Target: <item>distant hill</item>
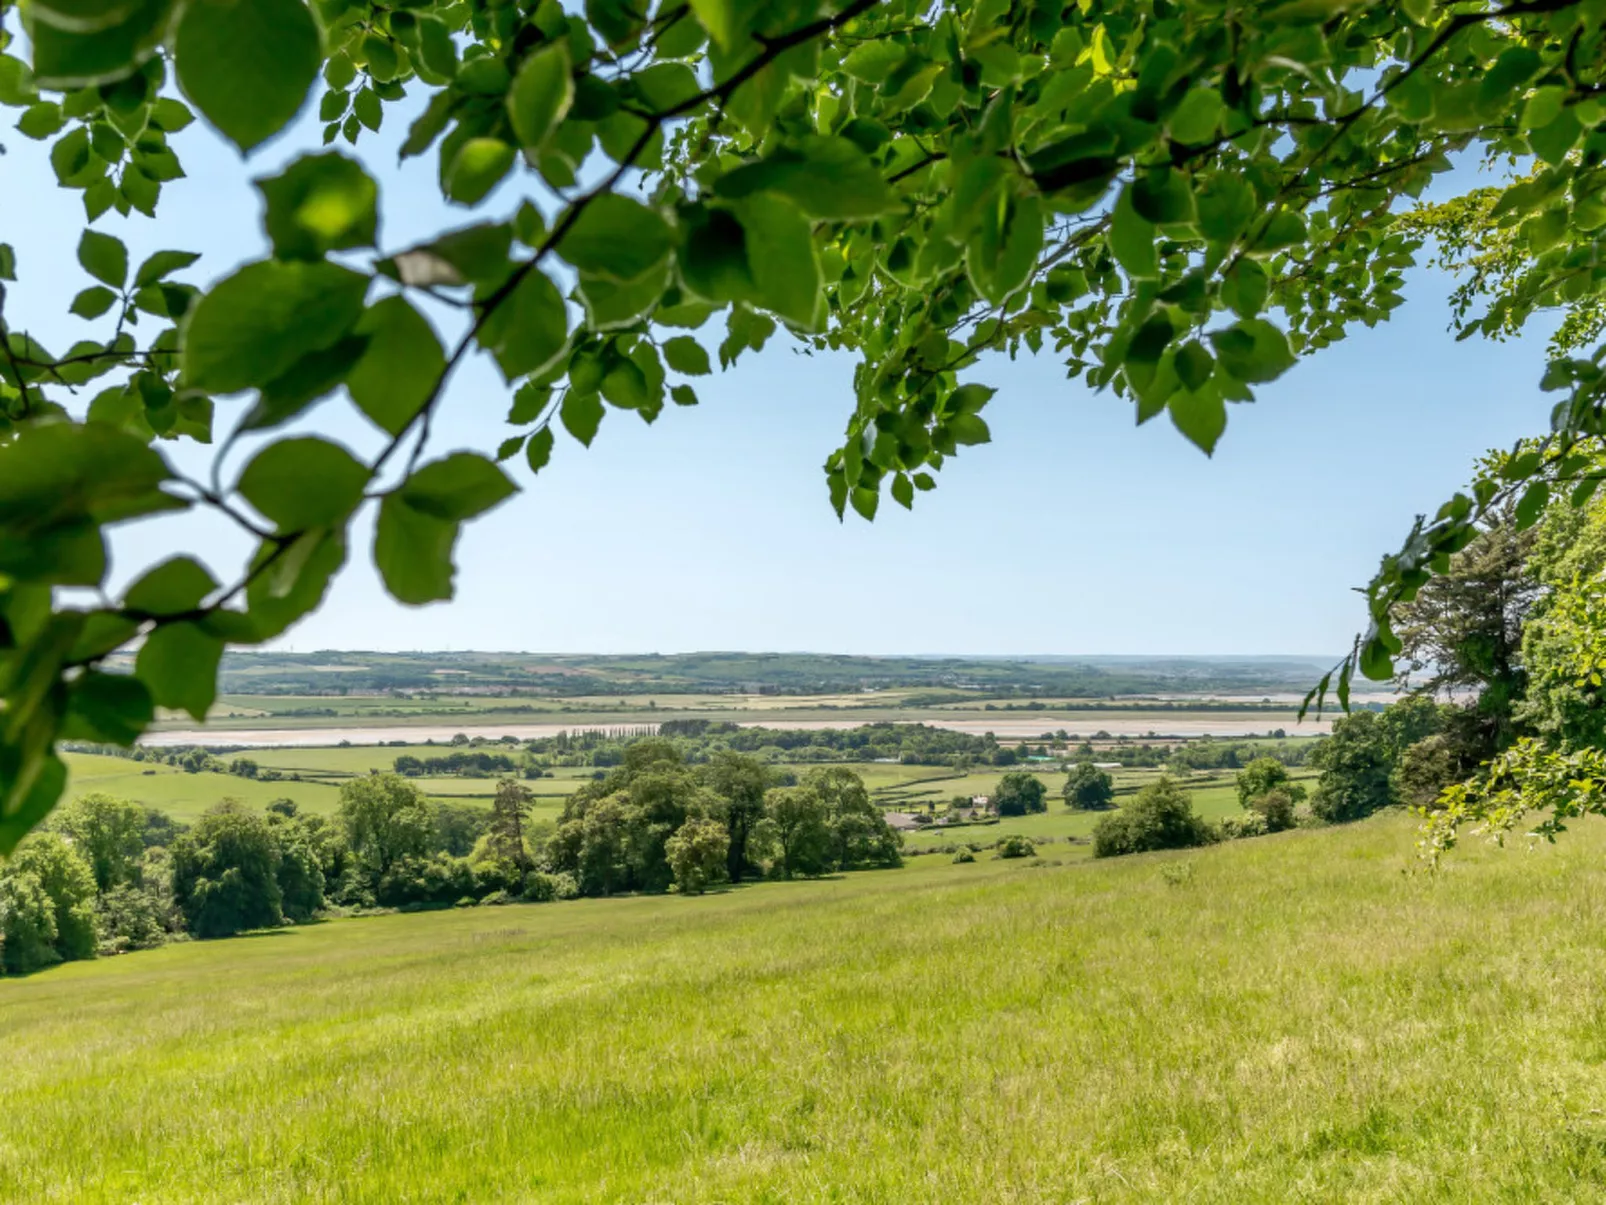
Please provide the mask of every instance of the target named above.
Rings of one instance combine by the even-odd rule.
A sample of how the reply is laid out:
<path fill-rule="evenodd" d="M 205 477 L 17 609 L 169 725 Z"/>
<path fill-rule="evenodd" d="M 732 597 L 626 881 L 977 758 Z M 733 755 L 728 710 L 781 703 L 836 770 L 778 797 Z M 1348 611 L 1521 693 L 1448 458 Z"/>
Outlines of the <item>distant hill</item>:
<path fill-rule="evenodd" d="M 958 697 L 1096 698 L 1186 692 L 1271 693 L 1308 689 L 1326 669 L 1318 657 L 1168 657 L 1068 656 L 974 657 L 917 656 L 883 657 L 785 653 L 712 652 L 668 655 L 559 655 L 482 652 L 387 653 L 328 650 L 308 653 L 234 652 L 224 662 L 221 685 L 224 693 L 317 695 L 431 691 L 446 693 L 504 693 L 556 697 L 617 694 L 736 693 L 807 695 L 898 689 Z"/>

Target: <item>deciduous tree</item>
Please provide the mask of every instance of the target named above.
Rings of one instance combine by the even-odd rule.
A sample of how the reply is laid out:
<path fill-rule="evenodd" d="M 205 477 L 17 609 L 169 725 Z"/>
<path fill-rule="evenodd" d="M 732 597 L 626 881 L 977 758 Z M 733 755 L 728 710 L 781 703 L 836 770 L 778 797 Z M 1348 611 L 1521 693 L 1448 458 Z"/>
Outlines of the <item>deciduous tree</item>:
<path fill-rule="evenodd" d="M 1085 761 L 1077 764 L 1070 772 L 1062 792 L 1067 807 L 1080 810 L 1093 810 L 1107 808 L 1114 799 L 1114 784 L 1111 776 L 1090 762 Z"/>

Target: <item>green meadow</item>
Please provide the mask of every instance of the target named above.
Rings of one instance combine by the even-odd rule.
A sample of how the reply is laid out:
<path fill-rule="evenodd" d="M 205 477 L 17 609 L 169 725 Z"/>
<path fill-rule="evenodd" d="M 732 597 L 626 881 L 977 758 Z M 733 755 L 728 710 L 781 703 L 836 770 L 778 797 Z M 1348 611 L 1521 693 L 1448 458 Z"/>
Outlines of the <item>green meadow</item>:
<path fill-rule="evenodd" d="M 190 773 L 173 766 L 93 754 L 69 753 L 64 756 L 69 772 L 68 798 L 91 792 L 104 792 L 165 811 L 177 819 L 190 822 L 223 798 L 234 798 L 256 808 L 283 797 L 292 797 L 303 810 L 318 813 L 334 813 L 340 791 L 334 781 L 288 781 L 264 782 L 222 773 Z"/>
<path fill-rule="evenodd" d="M 1412 872 L 1414 826 L 1396 814 L 1346 828 L 1297 832 L 1190 853 L 1090 862 L 916 859 L 908 869 L 734 890 L 701 898 L 645 897 L 338 920 L 262 936 L 182 944 L 0 982 L 8 1071 L 0 1085 L 0 1199 L 22 1202 L 723 1202 L 1584 1201 L 1606 1194 L 1606 1004 L 1606 843 L 1595 826 L 1536 854 L 1468 847 L 1438 876 Z"/>

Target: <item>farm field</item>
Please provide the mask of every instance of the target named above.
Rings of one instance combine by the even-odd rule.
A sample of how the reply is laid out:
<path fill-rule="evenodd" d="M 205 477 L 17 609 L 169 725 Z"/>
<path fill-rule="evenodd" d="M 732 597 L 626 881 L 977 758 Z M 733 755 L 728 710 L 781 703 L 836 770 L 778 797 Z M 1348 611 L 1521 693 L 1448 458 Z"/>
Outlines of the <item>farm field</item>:
<path fill-rule="evenodd" d="M 1606 971 L 1606 841 L 1595 823 L 1532 855 L 1468 846 L 1441 875 L 1410 874 L 1414 825 L 1398 814 L 1341 829 L 1303 831 L 1189 853 L 1069 864 L 921 859 L 905 870 L 748 888 L 702 898 L 647 897 L 333 921 L 256 938 L 190 943 L 0 982 L 0 1024 L 9 1039 L 0 1108 L 18 1120 L 0 1144 L 0 1199 L 36 1202 L 717 1202 L 1582 1201 L 1606 1194 L 1606 1132 L 1599 986 Z"/>
<path fill-rule="evenodd" d="M 99 790 L 160 809 L 180 820 L 191 821 L 222 798 L 235 798 L 255 808 L 285 797 L 310 813 L 331 814 L 337 806 L 340 784 L 350 776 L 391 769 L 398 755 L 437 756 L 446 751 L 440 745 L 389 746 L 295 747 L 251 751 L 248 755 L 262 767 L 276 769 L 288 777 L 268 782 L 213 772 L 189 773 L 167 765 L 82 753 L 66 754 L 70 772 L 69 797 Z M 876 801 L 890 810 L 919 811 L 954 797 L 992 794 L 1006 770 L 990 768 L 958 775 L 948 767 L 878 763 L 844 763 L 863 779 Z M 1000 819 L 996 824 L 941 828 L 905 834 L 906 848 L 912 852 L 967 840 L 987 844 L 1016 832 L 1037 839 L 1087 838 L 1099 816 L 1066 811 L 1059 797 L 1064 777 L 1056 767 L 1036 766 L 1048 792 L 1048 814 Z M 596 773 L 589 767 L 559 767 L 539 779 L 521 780 L 534 797 L 535 818 L 556 818 L 565 799 Z M 496 777 L 423 776 L 411 780 L 431 799 L 488 806 L 496 790 Z M 1214 819 L 1240 811 L 1231 771 L 1195 775 L 1183 781 L 1201 815 Z M 1118 798 L 1160 777 L 1159 770 L 1133 769 L 1114 772 Z M 821 763 L 798 763 L 774 767 L 801 777 Z M 1309 781 L 1309 773 L 1296 771 L 1294 777 Z"/>
<path fill-rule="evenodd" d="M 252 807 L 261 807 L 279 798 L 293 798 L 302 810 L 315 813 L 334 813 L 338 800 L 338 786 L 324 781 L 288 781 L 262 782 L 233 775 L 205 772 L 192 774 L 173 766 L 84 753 L 65 753 L 69 774 L 67 799 L 90 792 L 104 792 L 161 810 L 180 820 L 190 822 L 223 798 L 232 797 Z"/>
<path fill-rule="evenodd" d="M 920 722 L 977 734 L 992 731 L 1002 739 L 1034 738 L 1060 729 L 1083 738 L 1102 731 L 1114 736 L 1258 736 L 1279 728 L 1295 736 L 1324 734 L 1332 717 L 1298 720 L 1296 705 L 1189 708 L 1182 703 L 1157 708 L 1152 701 L 986 711 L 973 707 L 901 705 L 899 697 L 857 696 L 669 696 L 666 701 L 635 697 L 558 700 L 499 696 L 448 696 L 414 699 L 385 696 L 225 696 L 203 729 L 185 717 L 166 716 L 150 733 L 149 743 L 274 746 L 298 744 L 448 741 L 456 732 L 493 739 L 509 734 L 524 739 L 587 728 L 638 727 L 675 719 L 709 719 L 775 727 L 848 727 L 881 722 Z"/>

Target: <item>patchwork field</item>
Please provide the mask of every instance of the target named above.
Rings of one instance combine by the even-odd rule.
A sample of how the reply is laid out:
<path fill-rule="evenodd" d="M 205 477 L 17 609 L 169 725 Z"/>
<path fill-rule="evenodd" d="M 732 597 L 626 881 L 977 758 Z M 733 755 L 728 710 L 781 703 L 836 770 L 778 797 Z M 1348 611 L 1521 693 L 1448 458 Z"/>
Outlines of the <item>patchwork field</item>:
<path fill-rule="evenodd" d="M 1410 874 L 1414 828 L 1398 815 L 1343 829 L 1298 832 L 1191 853 L 1072 864 L 918 859 L 910 869 L 738 890 L 703 898 L 636 898 L 335 921 L 263 937 L 181 945 L 0 983 L 0 1028 L 7 1036 L 0 1199 L 35 1202 L 720 1202 L 1585 1201 L 1606 1195 L 1606 1089 L 1601 998 L 1606 966 L 1606 845 L 1597 825 L 1537 854 L 1469 848 L 1441 875 Z"/>

